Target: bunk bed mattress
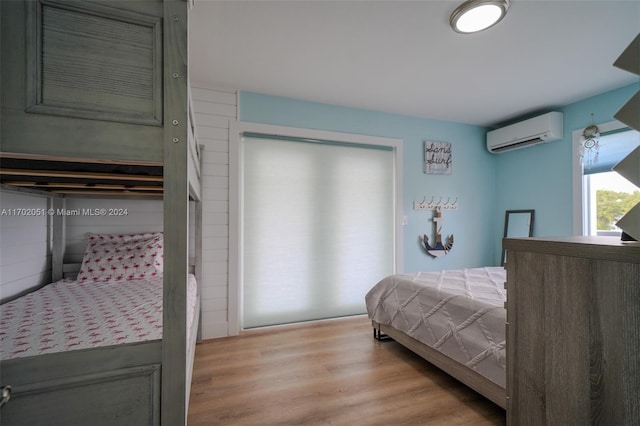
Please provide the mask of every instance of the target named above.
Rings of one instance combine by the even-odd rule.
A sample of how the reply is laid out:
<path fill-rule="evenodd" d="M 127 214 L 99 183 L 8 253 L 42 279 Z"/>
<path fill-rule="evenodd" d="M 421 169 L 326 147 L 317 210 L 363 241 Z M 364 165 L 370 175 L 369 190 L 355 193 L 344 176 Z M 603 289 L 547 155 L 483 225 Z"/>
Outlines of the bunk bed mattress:
<path fill-rule="evenodd" d="M 48 285 L 34 292 L 0 306 L 0 360 L 82 349 L 162 339 L 163 281 L 161 276 L 149 279 L 84 283 L 66 279 Z M 187 297 L 187 330 L 191 330 L 195 315 L 197 299 L 197 284 L 194 276 L 189 274 Z"/>
<path fill-rule="evenodd" d="M 507 272 L 501 267 L 479 268 L 391 275 L 378 282 L 366 295 L 366 304 L 369 317 L 378 323 L 390 326 L 433 348 L 482 375 L 500 386 L 505 387 L 506 362 L 505 357 L 506 291 L 504 287 Z"/>

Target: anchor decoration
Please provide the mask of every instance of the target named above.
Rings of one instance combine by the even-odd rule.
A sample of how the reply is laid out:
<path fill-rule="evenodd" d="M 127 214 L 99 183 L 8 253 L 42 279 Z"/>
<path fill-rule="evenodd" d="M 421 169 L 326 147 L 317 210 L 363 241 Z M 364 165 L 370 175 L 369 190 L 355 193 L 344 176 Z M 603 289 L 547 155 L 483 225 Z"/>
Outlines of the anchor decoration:
<path fill-rule="evenodd" d="M 428 254 L 434 257 L 439 257 L 448 254 L 453 245 L 454 239 L 453 235 L 448 236 L 445 243 L 443 245 L 441 233 L 443 220 L 440 208 L 436 208 L 434 214 L 433 220 L 436 230 L 436 237 L 435 246 L 429 245 L 429 237 L 424 233 L 422 240 L 422 244 Z"/>

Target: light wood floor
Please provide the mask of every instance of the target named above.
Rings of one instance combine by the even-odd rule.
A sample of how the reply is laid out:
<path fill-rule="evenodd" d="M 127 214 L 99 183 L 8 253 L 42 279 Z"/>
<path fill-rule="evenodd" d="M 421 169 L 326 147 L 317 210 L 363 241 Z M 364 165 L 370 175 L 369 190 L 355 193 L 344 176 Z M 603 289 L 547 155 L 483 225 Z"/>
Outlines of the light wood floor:
<path fill-rule="evenodd" d="M 197 345 L 188 419 L 188 425 L 400 425 L 505 425 L 505 411 L 485 399 L 393 341 L 380 342 L 373 339 L 370 321 L 365 317 L 348 318 L 245 332 L 239 336 L 213 340 Z"/>

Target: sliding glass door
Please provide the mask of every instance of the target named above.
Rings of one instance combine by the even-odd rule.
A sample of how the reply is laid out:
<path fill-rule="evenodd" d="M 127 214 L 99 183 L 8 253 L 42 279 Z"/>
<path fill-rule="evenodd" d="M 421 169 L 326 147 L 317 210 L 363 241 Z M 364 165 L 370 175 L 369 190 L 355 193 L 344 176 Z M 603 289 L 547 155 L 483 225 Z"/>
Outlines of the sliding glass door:
<path fill-rule="evenodd" d="M 394 204 L 394 154 L 391 147 L 261 136 L 243 137 L 242 268 L 243 327 L 247 328 L 365 313 L 364 297 L 369 288 L 384 276 L 394 272 L 395 247 Z"/>

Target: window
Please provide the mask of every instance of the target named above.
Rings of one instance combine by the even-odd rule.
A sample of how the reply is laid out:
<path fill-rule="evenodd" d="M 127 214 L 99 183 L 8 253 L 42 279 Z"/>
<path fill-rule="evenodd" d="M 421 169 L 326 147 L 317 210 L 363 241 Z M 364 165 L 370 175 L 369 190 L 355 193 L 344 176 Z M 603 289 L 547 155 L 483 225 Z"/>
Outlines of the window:
<path fill-rule="evenodd" d="M 614 224 L 640 201 L 640 190 L 615 172 L 600 172 L 602 173 L 584 175 L 585 200 L 585 235 L 614 236 L 621 236 L 621 230 Z"/>
<path fill-rule="evenodd" d="M 365 313 L 364 296 L 374 282 L 396 271 L 395 155 L 393 147 L 255 134 L 244 132 L 243 142 L 241 270 L 242 280 L 242 327 L 247 328 Z"/>
<path fill-rule="evenodd" d="M 583 225 L 582 234 L 594 236 L 621 236 L 621 230 L 615 226 L 615 223 L 640 201 L 640 189 L 611 169 L 621 160 L 640 144 L 640 133 L 626 128 L 617 131 L 605 132 L 600 138 L 598 156 L 594 157 L 592 165 L 583 168 L 583 195 L 582 199 Z"/>

